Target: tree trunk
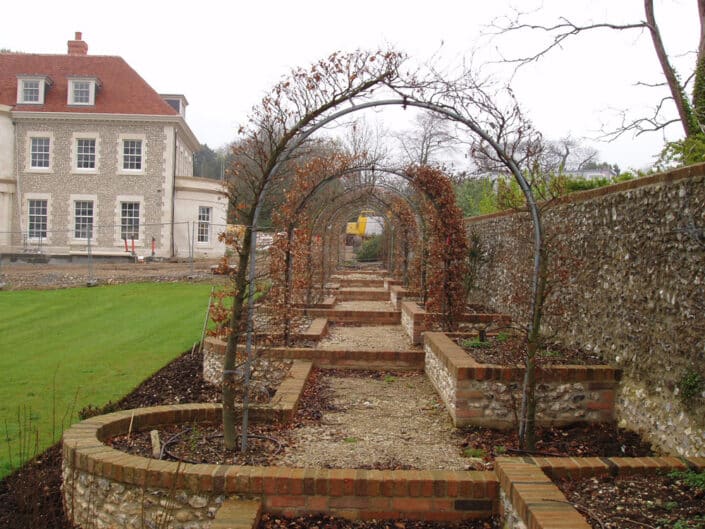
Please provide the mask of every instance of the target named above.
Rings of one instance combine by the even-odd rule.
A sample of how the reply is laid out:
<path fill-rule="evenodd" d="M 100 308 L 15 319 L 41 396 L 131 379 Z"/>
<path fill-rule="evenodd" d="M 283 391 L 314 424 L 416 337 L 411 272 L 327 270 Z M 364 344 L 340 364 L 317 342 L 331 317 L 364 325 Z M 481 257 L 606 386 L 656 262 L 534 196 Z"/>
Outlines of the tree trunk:
<path fill-rule="evenodd" d="M 536 401 L 535 388 L 536 384 L 535 363 L 536 357 L 540 344 L 540 329 L 545 298 L 547 257 L 543 243 L 540 249 L 540 261 L 538 283 L 534 303 L 534 308 L 532 316 L 532 322 L 527 341 L 527 356 L 525 360 L 525 373 L 522 397 L 522 408 L 520 416 L 519 435 L 520 448 L 530 450 L 535 449 L 536 413 Z"/>
<path fill-rule="evenodd" d="M 287 240 L 285 252 L 285 267 L 284 290 L 284 305 L 282 309 L 284 310 L 283 341 L 286 347 L 290 347 L 291 323 L 291 319 L 290 308 L 293 285 L 293 265 L 292 250 L 294 243 L 294 228 L 291 224 L 287 231 Z"/>
<path fill-rule="evenodd" d="M 699 126 L 699 132 L 705 133 L 705 0 L 698 0 L 700 31 L 698 51 L 696 61 L 693 92 L 693 100 L 692 102 L 696 120 Z"/>
<path fill-rule="evenodd" d="M 691 106 L 685 96 L 683 88 L 680 83 L 675 72 L 670 64 L 654 14 L 653 0 L 644 0 L 644 5 L 646 20 L 652 39 L 655 51 L 678 112 L 679 117 L 685 133 L 686 138 L 696 134 L 700 131 Z M 703 20 L 703 0 L 698 0 L 701 15 L 700 19 Z M 698 65 L 700 65 L 700 57 L 698 57 Z"/>
<path fill-rule="evenodd" d="M 235 279 L 235 293 L 230 323 L 231 333 L 228 338 L 225 354 L 222 389 L 223 411 L 224 443 L 227 450 L 234 450 L 236 446 L 235 421 L 235 393 L 232 381 L 236 360 L 237 346 L 242 333 L 240 326 L 243 314 L 245 294 L 248 282 L 247 275 L 249 260 L 249 250 L 251 238 L 251 231 L 248 227 L 244 233 L 242 248 L 239 254 L 239 261 Z"/>

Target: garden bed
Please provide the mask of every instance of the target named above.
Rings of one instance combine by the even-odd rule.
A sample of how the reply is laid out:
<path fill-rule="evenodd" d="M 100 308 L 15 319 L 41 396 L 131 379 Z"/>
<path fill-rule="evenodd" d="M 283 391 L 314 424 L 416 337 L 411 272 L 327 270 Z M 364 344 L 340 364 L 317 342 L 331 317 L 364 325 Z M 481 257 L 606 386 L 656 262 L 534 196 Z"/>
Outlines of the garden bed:
<path fill-rule="evenodd" d="M 404 300 L 400 302 L 401 318 L 402 326 L 414 344 L 423 344 L 423 333 L 440 330 L 436 322 L 440 320 L 440 314 L 427 312 L 422 303 L 417 301 Z M 505 314 L 493 313 L 481 313 L 475 311 L 481 306 L 475 306 L 457 317 L 457 324 L 459 329 L 465 331 L 492 330 L 501 330 L 511 325 L 511 317 Z"/>
<path fill-rule="evenodd" d="M 517 412 L 521 399 L 521 387 L 524 376 L 523 361 L 508 365 L 486 364 L 476 360 L 444 333 L 425 333 L 425 370 L 444 402 L 456 426 L 472 425 L 503 429 L 513 429 L 517 422 Z M 536 369 L 537 421 L 539 425 L 563 425 L 585 422 L 593 423 L 612 422 L 614 418 L 615 393 L 621 373 L 618 369 L 602 365 L 573 365 L 541 365 Z"/>
<path fill-rule="evenodd" d="M 456 343 L 466 351 L 477 363 L 510 366 L 523 365 L 527 352 L 526 341 L 524 337 L 504 332 L 500 332 L 492 336 L 488 336 L 485 341 L 481 341 L 477 336 L 456 338 Z M 575 365 L 605 365 L 606 363 L 599 354 L 592 353 L 576 348 L 566 348 L 556 344 L 544 344 L 536 354 L 536 366 Z"/>
<path fill-rule="evenodd" d="M 637 433 L 618 427 L 614 422 L 605 424 L 574 424 L 561 427 L 537 428 L 535 449 L 531 451 L 520 450 L 517 430 L 505 431 L 486 428 L 466 428 L 463 433 L 464 440 L 462 444 L 466 456 L 475 458 L 474 469 L 485 470 L 493 468 L 495 457 L 532 455 L 550 457 L 572 457 L 576 458 L 593 457 L 639 457 L 652 456 L 653 452 L 649 443 L 644 441 Z"/>
<path fill-rule="evenodd" d="M 293 518 L 286 518 L 267 513 L 263 513 L 258 529 L 309 529 L 313 528 L 320 529 L 447 529 L 450 525 L 446 522 L 436 522 L 420 520 L 352 520 L 330 516 L 320 515 L 309 515 Z M 494 518 L 490 520 L 467 520 L 452 524 L 453 529 L 498 529 L 500 525 L 498 519 Z"/>
<path fill-rule="evenodd" d="M 621 476 L 601 476 L 578 479 L 562 479 L 556 483 L 568 500 L 586 519 L 593 529 L 637 529 L 650 528 L 705 529 L 705 475 L 692 472 L 675 471 L 645 475 Z"/>

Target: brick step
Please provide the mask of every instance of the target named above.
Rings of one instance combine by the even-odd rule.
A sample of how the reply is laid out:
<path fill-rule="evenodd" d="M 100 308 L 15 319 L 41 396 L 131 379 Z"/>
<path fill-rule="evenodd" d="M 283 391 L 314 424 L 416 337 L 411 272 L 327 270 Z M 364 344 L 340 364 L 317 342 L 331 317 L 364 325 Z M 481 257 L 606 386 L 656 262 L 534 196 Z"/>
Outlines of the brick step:
<path fill-rule="evenodd" d="M 384 288 L 384 279 L 351 279 L 341 278 L 337 279 L 341 288 L 359 287 L 380 288 Z"/>
<path fill-rule="evenodd" d="M 424 367 L 425 354 L 423 350 L 398 351 L 368 350 L 351 351 L 347 350 L 335 350 L 291 347 L 287 348 L 271 348 L 265 353 L 267 357 L 306 360 L 312 362 L 316 367 L 329 368 L 414 370 L 423 371 Z"/>
<path fill-rule="evenodd" d="M 401 313 L 398 311 L 376 311 L 372 310 L 368 311 L 350 310 L 320 309 L 308 309 L 298 309 L 299 312 L 314 318 L 327 318 L 330 323 L 358 324 L 371 325 L 393 325 L 400 324 L 401 320 Z"/>
<path fill-rule="evenodd" d="M 211 529 L 251 529 L 256 528 L 259 523 L 262 511 L 262 503 L 259 499 L 249 500 L 243 500 L 235 498 L 228 498 L 223 504 L 217 512 L 213 521 L 210 525 Z"/>
<path fill-rule="evenodd" d="M 390 299 L 390 295 L 388 291 L 381 289 L 373 288 L 369 289 L 355 288 L 341 288 L 336 295 L 338 301 L 387 301 Z"/>
<path fill-rule="evenodd" d="M 328 325 L 329 323 L 327 318 L 315 318 L 307 330 L 296 334 L 297 339 L 316 341 L 318 341 L 328 334 Z"/>

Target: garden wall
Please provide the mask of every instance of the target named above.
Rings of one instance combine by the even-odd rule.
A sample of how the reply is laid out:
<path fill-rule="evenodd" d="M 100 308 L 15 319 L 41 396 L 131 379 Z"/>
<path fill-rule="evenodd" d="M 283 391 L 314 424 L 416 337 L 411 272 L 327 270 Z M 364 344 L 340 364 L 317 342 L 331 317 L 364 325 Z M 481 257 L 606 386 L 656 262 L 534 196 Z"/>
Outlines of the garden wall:
<path fill-rule="evenodd" d="M 515 428 L 524 374 L 524 367 L 481 364 L 476 361 L 444 333 L 428 332 L 424 334 L 425 372 L 440 395 L 456 426 L 476 425 L 502 429 Z M 549 367 L 537 370 L 537 422 L 541 425 L 564 425 L 583 422 L 598 423 L 608 422 L 614 419 L 615 392 L 620 373 L 612 367 L 571 365 Z"/>
<path fill-rule="evenodd" d="M 159 425 L 221 421 L 222 407 L 212 404 L 186 404 L 123 411 L 92 418 L 72 426 L 63 436 L 63 495 L 68 519 L 85 527 L 112 528 L 172 527 L 176 529 L 208 529 L 228 498 L 246 498 L 260 500 L 264 511 L 292 517 L 308 513 L 321 513 L 353 519 L 424 519 L 450 522 L 478 518 L 487 518 L 498 512 L 498 482 L 493 472 L 336 469 L 265 467 L 206 464 L 185 464 L 149 459 L 120 452 L 105 444 L 105 439 L 131 431 L 149 430 Z"/>
<path fill-rule="evenodd" d="M 705 339 L 705 165 L 698 165 L 591 191 L 573 194 L 555 201 L 543 214 L 549 255 L 549 292 L 544 319 L 544 331 L 567 345 L 576 345 L 599 353 L 625 373 L 616 405 L 619 418 L 630 427 L 639 431 L 659 447 L 675 454 L 705 455 L 705 397 L 702 385 L 685 404 L 679 396 L 688 388 L 683 376 L 704 376 Z M 531 226 L 527 214 L 511 212 L 466 219 L 468 238 L 479 250 L 471 262 L 476 280 L 469 300 L 511 314 L 515 321 L 525 322 L 531 269 Z"/>

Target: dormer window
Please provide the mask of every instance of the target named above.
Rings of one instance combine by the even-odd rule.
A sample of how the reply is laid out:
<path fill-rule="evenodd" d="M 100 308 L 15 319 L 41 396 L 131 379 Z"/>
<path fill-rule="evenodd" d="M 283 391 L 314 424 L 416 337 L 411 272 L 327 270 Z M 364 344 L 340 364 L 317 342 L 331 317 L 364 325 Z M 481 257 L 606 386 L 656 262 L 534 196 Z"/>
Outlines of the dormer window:
<path fill-rule="evenodd" d="M 188 102 L 184 96 L 180 94 L 159 94 L 164 100 L 167 103 L 178 113 L 185 118 L 185 113 Z"/>
<path fill-rule="evenodd" d="M 36 76 L 20 76 L 18 79 L 17 104 L 35 104 L 39 105 L 44 104 L 46 88 L 51 82 L 48 77 Z"/>
<path fill-rule="evenodd" d="M 70 78 L 68 86 L 68 105 L 75 105 L 90 106 L 95 105 L 95 96 L 97 88 L 100 86 L 98 80 L 95 78 Z"/>

